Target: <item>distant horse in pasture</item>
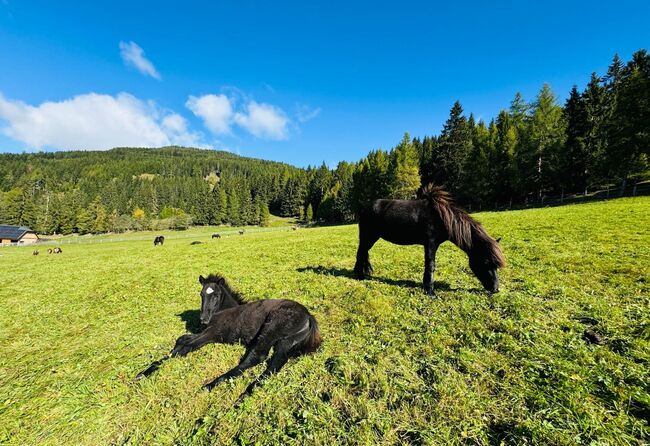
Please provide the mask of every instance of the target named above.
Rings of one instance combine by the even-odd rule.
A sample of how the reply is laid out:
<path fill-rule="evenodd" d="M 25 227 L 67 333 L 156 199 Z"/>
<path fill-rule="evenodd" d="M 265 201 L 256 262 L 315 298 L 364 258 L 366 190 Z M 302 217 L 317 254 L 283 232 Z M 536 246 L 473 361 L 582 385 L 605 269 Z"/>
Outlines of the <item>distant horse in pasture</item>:
<path fill-rule="evenodd" d="M 243 230 L 239 230 L 239 234 L 242 235 L 243 235 L 245 231 L 242 229 Z"/>
<path fill-rule="evenodd" d="M 59 254 L 63 252 L 61 248 L 59 247 L 57 247 L 52 250 L 52 252 L 55 254 Z"/>
<path fill-rule="evenodd" d="M 39 251 L 38 250 L 34 250 L 32 254 L 34 255 L 32 256 L 36 256 L 39 255 Z"/>
<path fill-rule="evenodd" d="M 354 271 L 359 279 L 364 279 L 372 273 L 368 252 L 379 238 L 401 245 L 424 245 L 425 257 L 423 285 L 427 294 L 434 295 L 433 275 L 435 270 L 435 256 L 439 245 L 448 240 L 463 250 L 468 256 L 471 270 L 489 292 L 495 293 L 499 291 L 499 283 L 497 270 L 505 265 L 505 259 L 497 241 L 491 238 L 480 223 L 475 220 L 464 211 L 454 205 L 449 194 L 441 188 L 429 184 L 420 189 L 416 200 L 397 200 L 381 199 L 373 201 L 370 206 L 361 212 L 359 223 L 359 243 Z"/>
<path fill-rule="evenodd" d="M 192 245 L 198 245 L 204 243 L 201 241 L 193 241 L 189 244 Z"/>
<path fill-rule="evenodd" d="M 240 396 L 236 404 L 252 393 L 253 389 L 272 374 L 281 369 L 289 358 L 311 353 L 317 350 L 321 342 L 317 321 L 304 306 L 294 301 L 282 299 L 264 300 L 246 303 L 239 294 L 230 287 L 222 276 L 210 275 L 206 278 L 199 276 L 199 282 L 202 286 L 200 320 L 207 328 L 199 334 L 186 334 L 177 339 L 174 347 L 169 355 L 151 364 L 148 368 L 137 375 L 136 380 L 144 378 L 157 370 L 164 361 L 172 357 L 183 356 L 210 343 L 242 344 L 247 348 L 238 365 L 220 376 L 204 384 L 204 388 L 209 390 L 228 379 L 238 377 L 246 370 L 262 362 L 273 347 L 273 353 L 267 363 L 267 368 Z"/>
<path fill-rule="evenodd" d="M 298 229 L 297 226 L 293 226 L 292 229 L 294 231 L 296 231 Z"/>
<path fill-rule="evenodd" d="M 51 254 L 53 253 L 53 249 L 52 248 L 48 248 L 47 252 L 49 253 L 47 254 Z"/>
<path fill-rule="evenodd" d="M 214 234 L 213 233 L 211 238 L 213 239 L 217 238 L 221 238 L 221 235 L 217 233 Z"/>
<path fill-rule="evenodd" d="M 154 246 L 157 246 L 159 243 L 161 246 L 165 244 L 164 243 L 165 237 L 161 235 L 156 237 L 155 236 L 154 242 Z"/>

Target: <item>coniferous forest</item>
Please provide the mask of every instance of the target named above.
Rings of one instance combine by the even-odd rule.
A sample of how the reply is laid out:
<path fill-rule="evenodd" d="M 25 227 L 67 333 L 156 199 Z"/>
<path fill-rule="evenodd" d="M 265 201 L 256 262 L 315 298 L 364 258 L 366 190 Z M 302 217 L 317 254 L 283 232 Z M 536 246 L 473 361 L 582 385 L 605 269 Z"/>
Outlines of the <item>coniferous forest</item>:
<path fill-rule="evenodd" d="M 582 193 L 608 185 L 623 190 L 628 183 L 648 179 L 650 150 L 650 56 L 646 50 L 638 50 L 627 63 L 615 55 L 606 73 L 594 73 L 583 92 L 574 86 L 564 104 L 560 104 L 550 86 L 545 84 L 531 101 L 516 93 L 511 103 L 489 122 L 477 121 L 456 102 L 439 134 L 413 138 L 407 133 L 392 150 L 374 150 L 357 163 L 341 162 L 332 170 L 325 165 L 303 169 L 281 163 L 241 157 L 227 152 L 175 147 L 157 149 L 119 148 L 104 152 L 95 151 L 11 154 L 0 154 L 0 223 L 29 226 L 41 234 L 97 233 L 145 229 L 182 229 L 194 224 L 267 225 L 270 214 L 334 222 L 352 221 L 363 205 L 378 197 L 412 198 L 421 184 L 432 182 L 451 191 L 459 203 L 472 208 L 489 208 L 502 204 L 542 202 L 545 197 Z"/>

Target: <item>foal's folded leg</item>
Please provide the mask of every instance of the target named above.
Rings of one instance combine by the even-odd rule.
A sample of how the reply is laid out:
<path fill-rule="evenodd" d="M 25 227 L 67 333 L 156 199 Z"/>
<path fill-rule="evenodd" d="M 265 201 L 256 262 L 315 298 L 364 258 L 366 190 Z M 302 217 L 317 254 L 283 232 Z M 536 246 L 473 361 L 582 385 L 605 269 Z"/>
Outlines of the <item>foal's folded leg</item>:
<path fill-rule="evenodd" d="M 274 352 L 273 354 L 267 363 L 267 368 L 259 377 L 254 380 L 238 398 L 235 404 L 235 407 L 239 406 L 247 396 L 251 395 L 254 389 L 270 376 L 280 370 L 287 362 L 289 358 L 289 350 L 292 345 L 284 345 L 280 343 L 274 347 Z"/>
<path fill-rule="evenodd" d="M 247 350 L 237 366 L 202 386 L 209 391 L 210 391 L 217 385 L 228 379 L 238 377 L 247 369 L 255 366 L 263 361 L 267 357 L 270 347 L 267 348 L 256 345 L 255 347 Z"/>

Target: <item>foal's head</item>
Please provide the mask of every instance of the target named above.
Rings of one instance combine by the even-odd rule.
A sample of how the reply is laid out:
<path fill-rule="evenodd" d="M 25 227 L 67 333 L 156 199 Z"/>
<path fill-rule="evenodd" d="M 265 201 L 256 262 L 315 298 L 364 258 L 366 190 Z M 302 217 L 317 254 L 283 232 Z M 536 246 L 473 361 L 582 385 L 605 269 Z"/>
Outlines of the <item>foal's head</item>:
<path fill-rule="evenodd" d="M 201 305 L 200 320 L 202 324 L 209 325 L 214 315 L 219 311 L 224 299 L 224 293 L 225 279 L 222 277 L 217 277 L 209 276 L 205 279 L 201 274 L 199 277 L 199 282 L 202 286 L 201 295 L 202 301 Z"/>
<path fill-rule="evenodd" d="M 231 289 L 223 277 L 211 273 L 208 277 L 199 276 L 199 282 L 202 286 L 201 295 L 202 300 L 200 316 L 201 324 L 210 325 L 215 314 L 220 311 L 229 308 L 240 305 L 245 303 L 242 297 L 235 290 Z"/>

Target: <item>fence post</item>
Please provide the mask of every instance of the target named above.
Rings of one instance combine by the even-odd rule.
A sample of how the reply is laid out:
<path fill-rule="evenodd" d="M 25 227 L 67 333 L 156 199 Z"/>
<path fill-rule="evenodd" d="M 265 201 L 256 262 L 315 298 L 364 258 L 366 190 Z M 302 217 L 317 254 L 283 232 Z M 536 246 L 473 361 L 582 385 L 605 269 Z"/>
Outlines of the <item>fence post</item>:
<path fill-rule="evenodd" d="M 633 186 L 633 190 L 632 195 L 634 197 L 636 196 L 637 188 L 637 182 L 635 181 Z"/>

